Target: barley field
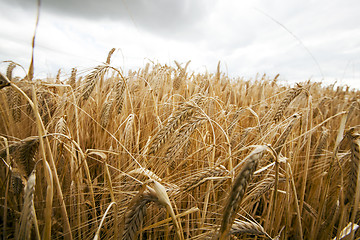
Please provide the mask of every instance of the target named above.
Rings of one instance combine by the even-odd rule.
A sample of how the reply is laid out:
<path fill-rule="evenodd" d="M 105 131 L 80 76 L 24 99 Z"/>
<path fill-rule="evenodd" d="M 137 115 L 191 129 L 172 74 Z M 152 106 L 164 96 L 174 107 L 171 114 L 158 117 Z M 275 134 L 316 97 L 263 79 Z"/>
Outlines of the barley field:
<path fill-rule="evenodd" d="M 259 76 L 254 79 L 230 78 L 220 70 L 220 63 L 216 72 L 200 74 L 186 70 L 189 63 L 174 62 L 173 66 L 149 63 L 142 69 L 125 73 L 121 69 L 111 66 L 111 51 L 105 63 L 90 69 L 61 73 L 54 78 L 36 79 L 30 75 L 22 80 L 13 74 L 13 69 L 22 67 L 9 61 L 7 72 L 2 74 L 0 80 L 0 232 L 3 239 L 227 239 L 351 239 L 358 238 L 360 184 L 359 163 L 359 91 L 345 87 L 337 87 L 306 81 L 290 86 L 278 82 L 278 77 Z"/>

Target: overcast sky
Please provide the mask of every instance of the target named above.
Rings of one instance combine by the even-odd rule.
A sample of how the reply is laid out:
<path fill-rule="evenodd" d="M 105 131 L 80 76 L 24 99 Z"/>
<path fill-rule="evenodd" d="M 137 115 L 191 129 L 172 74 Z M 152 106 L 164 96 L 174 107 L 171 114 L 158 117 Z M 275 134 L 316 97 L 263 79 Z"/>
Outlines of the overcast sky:
<path fill-rule="evenodd" d="M 183 63 L 191 60 L 188 70 L 199 72 L 215 72 L 218 61 L 221 60 L 221 70 L 231 77 L 255 78 L 257 73 L 273 77 L 279 73 L 282 81 L 295 82 L 309 80 L 345 84 L 360 88 L 360 0 L 354 0 L 271 0 L 241 1 L 237 0 L 57 0 L 41 0 L 40 18 L 36 38 L 35 61 L 35 76 L 42 77 L 50 74 L 54 76 L 61 67 L 65 79 L 73 67 L 77 67 L 81 70 L 86 70 L 105 61 L 109 50 L 113 47 L 117 49 L 112 59 L 113 65 L 126 71 L 130 69 L 136 70 L 150 61 L 175 65 L 174 60 Z M 31 56 L 31 44 L 36 18 L 36 0 L 0 0 L 0 61 L 12 60 L 28 68 Z M 6 63 L 0 62 L 0 71 L 6 69 Z"/>

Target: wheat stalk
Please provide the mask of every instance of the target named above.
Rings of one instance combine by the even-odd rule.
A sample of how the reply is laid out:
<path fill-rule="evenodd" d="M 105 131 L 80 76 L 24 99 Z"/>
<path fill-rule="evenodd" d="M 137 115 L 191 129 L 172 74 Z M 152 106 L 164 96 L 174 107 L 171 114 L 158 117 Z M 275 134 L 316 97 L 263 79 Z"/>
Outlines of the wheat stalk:
<path fill-rule="evenodd" d="M 60 135 L 55 138 L 59 141 L 57 147 L 59 155 L 62 155 L 63 142 L 65 139 L 64 135 L 67 135 L 68 130 L 67 125 L 67 123 L 65 117 L 67 116 L 64 116 L 60 117 L 55 126 L 55 133 L 57 133 Z"/>
<path fill-rule="evenodd" d="M 161 204 L 164 206 L 171 217 L 175 227 L 177 236 L 179 240 L 183 240 L 184 238 L 181 226 L 176 219 L 176 217 L 169 198 L 167 193 L 165 187 L 158 182 L 154 180 L 152 180 L 152 181 L 154 185 L 154 189 L 155 191 L 160 204 Z"/>
<path fill-rule="evenodd" d="M 100 232 L 106 218 L 106 217 L 108 214 L 112 206 L 115 206 L 116 208 L 116 202 L 111 202 L 107 208 L 101 220 L 98 228 L 96 232 L 93 240 L 97 240 L 100 239 Z M 113 214 L 117 214 L 116 212 Z"/>
<path fill-rule="evenodd" d="M 160 177 L 150 170 L 149 169 L 141 168 L 137 168 L 135 169 L 130 171 L 125 175 L 133 175 L 137 174 L 140 175 L 138 174 L 145 176 L 146 178 L 155 180 L 160 182 L 163 180 Z"/>

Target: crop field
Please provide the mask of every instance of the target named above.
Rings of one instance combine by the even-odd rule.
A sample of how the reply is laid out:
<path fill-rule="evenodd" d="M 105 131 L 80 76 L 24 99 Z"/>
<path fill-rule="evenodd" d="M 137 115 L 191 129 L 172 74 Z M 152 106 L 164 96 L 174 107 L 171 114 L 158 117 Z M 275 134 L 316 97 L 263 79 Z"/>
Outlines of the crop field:
<path fill-rule="evenodd" d="M 257 76 L 253 79 L 230 78 L 219 69 L 213 73 L 195 73 L 187 70 L 188 64 L 175 62 L 173 66 L 148 63 L 144 68 L 125 73 L 119 68 L 111 66 L 111 51 L 107 60 L 102 64 L 86 71 L 74 69 L 70 73 L 60 72 L 55 78 L 37 79 L 30 74 L 22 80 L 13 73 L 13 69 L 22 67 L 9 61 L 7 72 L 0 75 L 0 235 L 5 239 L 222 239 L 358 239 L 360 187 L 359 160 L 360 92 L 351 88 L 304 81 L 291 86 L 279 82 L 278 77 Z"/>

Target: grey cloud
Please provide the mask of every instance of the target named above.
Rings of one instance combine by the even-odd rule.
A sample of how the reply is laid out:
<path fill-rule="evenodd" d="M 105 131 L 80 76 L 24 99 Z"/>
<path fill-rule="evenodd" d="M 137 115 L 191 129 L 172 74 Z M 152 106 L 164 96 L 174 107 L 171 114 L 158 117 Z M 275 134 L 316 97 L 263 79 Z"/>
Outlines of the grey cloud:
<path fill-rule="evenodd" d="M 143 30 L 170 37 L 181 37 L 181 32 L 191 32 L 196 35 L 197 30 L 196 26 L 208 13 L 216 0 L 186 0 L 182 1 L 174 0 L 105 0 L 101 1 L 97 0 L 43 0 L 41 4 L 41 9 L 52 14 L 65 15 L 78 18 L 85 18 L 89 20 L 109 19 L 114 21 L 118 20 L 132 25 Z M 20 7 L 27 8 L 36 6 L 36 1 L 22 0 L 7 0 Z"/>

